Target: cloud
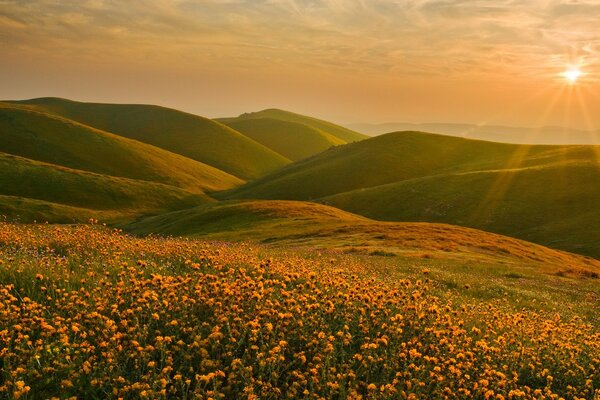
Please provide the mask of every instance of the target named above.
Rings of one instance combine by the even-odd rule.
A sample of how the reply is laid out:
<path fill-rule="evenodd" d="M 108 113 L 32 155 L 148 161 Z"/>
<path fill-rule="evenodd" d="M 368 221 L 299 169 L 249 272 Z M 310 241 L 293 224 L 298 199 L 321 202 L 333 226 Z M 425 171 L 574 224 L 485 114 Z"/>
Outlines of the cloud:
<path fill-rule="evenodd" d="M 346 72 L 395 73 L 453 76 L 478 73 L 486 74 L 513 68 L 518 76 L 520 67 L 513 62 L 522 59 L 524 76 L 529 74 L 527 63 L 557 57 L 565 62 L 574 57 L 591 58 L 598 55 L 600 39 L 595 17 L 600 11 L 598 4 L 583 1 L 441 0 L 146 0 L 135 1 L 97 0 L 1 0 L 0 5 L 0 37 L 5 38 L 3 47 L 14 50 L 45 52 L 68 57 L 78 54 L 82 57 L 136 57 L 142 54 L 204 65 L 228 60 L 240 67 L 265 63 L 265 67 L 288 66 L 303 68 L 331 68 Z"/>

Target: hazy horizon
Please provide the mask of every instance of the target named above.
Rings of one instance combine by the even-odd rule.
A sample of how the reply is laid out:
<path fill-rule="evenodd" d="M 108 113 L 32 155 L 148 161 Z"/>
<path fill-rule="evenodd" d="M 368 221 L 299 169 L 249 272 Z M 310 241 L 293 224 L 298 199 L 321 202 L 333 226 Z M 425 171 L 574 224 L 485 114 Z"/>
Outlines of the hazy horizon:
<path fill-rule="evenodd" d="M 600 115 L 592 111 L 600 108 L 599 81 L 600 30 L 596 22 L 600 4 L 583 1 L 501 1 L 427 0 L 411 1 L 269 0 L 255 1 L 233 0 L 114 2 L 95 0 L 57 2 L 0 0 L 0 49 L 4 55 L 0 70 L 2 77 L 2 99 L 20 99 L 51 96 L 94 102 L 158 104 L 213 118 L 270 108 L 280 108 L 345 124 L 403 122 L 426 123 L 466 123 L 525 127 L 552 126 L 596 130 L 600 127 Z M 561 74 L 572 66 L 581 68 L 581 79 L 570 85 Z"/>

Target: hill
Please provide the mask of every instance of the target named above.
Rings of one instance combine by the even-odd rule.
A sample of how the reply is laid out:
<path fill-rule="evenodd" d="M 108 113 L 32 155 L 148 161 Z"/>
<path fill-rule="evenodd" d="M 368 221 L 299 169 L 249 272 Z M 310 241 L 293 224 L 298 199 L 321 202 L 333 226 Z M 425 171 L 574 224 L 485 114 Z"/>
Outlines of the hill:
<path fill-rule="evenodd" d="M 381 136 L 329 150 L 310 159 L 297 162 L 263 178 L 221 195 L 226 198 L 318 200 L 345 210 L 381 220 L 441 222 L 468 226 L 534 241 L 543 244 L 600 258 L 600 232 L 593 223 L 600 218 L 595 206 L 600 199 L 600 191 L 597 184 L 600 177 L 599 148 L 591 146 L 533 146 L 502 144 L 413 132 L 400 132 Z"/>
<path fill-rule="evenodd" d="M 234 198 L 255 198 L 304 200 L 313 199 L 357 189 L 361 189 L 418 177 L 432 175 L 448 171 L 467 171 L 482 166 L 499 167 L 520 150 L 517 146 L 478 141 L 473 141 L 439 135 L 433 135 L 415 132 L 399 132 L 381 136 L 331 149 L 307 160 L 302 160 L 285 167 L 269 175 L 233 190 L 227 196 Z"/>
<path fill-rule="evenodd" d="M 149 105 L 85 103 L 56 98 L 40 98 L 22 101 L 10 101 L 11 104 L 25 105 L 35 110 L 64 117 L 101 130 L 149 144 L 212 166 L 244 180 L 254 179 L 289 163 L 287 159 L 236 131 L 216 121 L 164 107 Z"/>
<path fill-rule="evenodd" d="M 346 143 L 346 142 L 328 133 L 307 125 L 270 118 L 243 118 L 239 119 L 232 119 L 222 122 L 225 124 L 287 158 L 293 161 L 300 160 L 321 152 L 330 147 Z"/>
<path fill-rule="evenodd" d="M 198 192 L 224 190 L 242 184 L 241 180 L 215 168 L 159 148 L 92 128 L 64 118 L 32 110 L 15 107 L 8 104 L 0 103 L 0 151 L 43 162 L 106 175 L 158 182 Z"/>
<path fill-rule="evenodd" d="M 596 161 L 589 160 L 554 162 L 543 165 L 502 170 L 486 170 L 462 173 L 447 174 L 404 181 L 362 190 L 348 192 L 324 198 L 325 203 L 380 220 L 397 221 L 430 221 L 450 223 L 479 228 L 517 237 L 558 248 L 599 257 L 600 215 L 596 206 L 600 198 L 600 187 L 593 182 L 600 182 L 600 165 Z"/>
<path fill-rule="evenodd" d="M 256 112 L 245 113 L 235 118 L 223 118 L 218 120 L 227 123 L 233 120 L 258 119 L 265 118 L 302 124 L 329 134 L 347 143 L 358 141 L 368 138 L 367 136 L 336 124 L 311 117 L 298 114 L 291 112 L 278 109 L 268 109 Z"/>
<path fill-rule="evenodd" d="M 193 208 L 145 218 L 125 227 L 129 231 L 139 235 L 156 234 L 176 236 L 189 236 L 211 240 L 258 241 L 289 247 L 308 246 L 312 248 L 335 249 L 356 253 L 415 256 L 427 255 L 436 258 L 496 262 L 503 260 L 512 264 L 535 263 L 544 271 L 571 273 L 600 277 L 600 261 L 547 248 L 520 240 L 473 229 L 443 224 L 379 222 L 325 205 L 310 202 L 261 200 L 263 201 L 240 201 L 213 203 Z"/>
<path fill-rule="evenodd" d="M 103 175 L 58 166 L 3 153 L 0 153 L 0 213 L 12 219 L 27 221 L 35 219 L 39 221 L 60 222 L 82 221 L 93 216 L 107 222 L 125 221 L 139 216 L 196 206 L 213 200 L 205 195 L 158 183 Z"/>

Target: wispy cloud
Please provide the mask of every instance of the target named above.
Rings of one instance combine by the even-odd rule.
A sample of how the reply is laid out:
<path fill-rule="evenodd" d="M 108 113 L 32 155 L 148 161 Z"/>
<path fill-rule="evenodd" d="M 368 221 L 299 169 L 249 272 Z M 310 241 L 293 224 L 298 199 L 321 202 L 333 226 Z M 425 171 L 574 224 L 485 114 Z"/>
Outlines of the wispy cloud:
<path fill-rule="evenodd" d="M 62 51 L 72 55 L 75 51 L 96 56 L 106 52 L 134 54 L 158 49 L 170 54 L 193 52 L 182 59 L 210 61 L 208 55 L 218 52 L 222 57 L 230 57 L 234 60 L 266 59 L 275 62 L 376 71 L 380 72 L 405 70 L 410 73 L 447 74 L 473 73 L 473 69 L 485 72 L 509 67 L 516 60 L 535 60 L 542 57 L 563 56 L 577 56 L 587 59 L 598 56 L 600 40 L 597 18 L 600 13 L 600 5 L 594 3 L 546 1 L 430 0 L 405 1 L 399 0 L 156 0 L 131 1 L 97 0 L 5 0 L 0 2 L 0 34 L 6 47 L 38 48 L 56 55 Z"/>

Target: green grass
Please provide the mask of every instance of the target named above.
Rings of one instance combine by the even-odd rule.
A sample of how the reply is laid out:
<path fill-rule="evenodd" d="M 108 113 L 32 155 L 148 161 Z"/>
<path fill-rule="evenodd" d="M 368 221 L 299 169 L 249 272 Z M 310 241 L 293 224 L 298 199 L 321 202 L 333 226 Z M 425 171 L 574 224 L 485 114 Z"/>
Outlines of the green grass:
<path fill-rule="evenodd" d="M 498 167 L 519 150 L 516 146 L 469 140 L 411 132 L 384 135 L 363 141 L 333 148 L 307 160 L 302 160 L 264 177 L 232 191 L 230 197 L 237 198 L 260 198 L 305 200 L 399 181 L 451 171 L 467 171 L 483 165 Z"/>
<path fill-rule="evenodd" d="M 39 200 L 15 196 L 10 196 L 0 195 L 0 221 L 35 223 L 44 223 L 50 221 L 53 223 L 67 224 L 76 223 L 86 223 L 91 219 L 97 219 L 103 221 L 123 221 L 124 218 L 135 218 L 135 213 L 129 215 L 118 210 L 96 210 L 80 207 L 71 206 Z"/>
<path fill-rule="evenodd" d="M 287 159 L 236 131 L 218 122 L 198 116 L 167 108 L 150 105 L 138 105 L 85 103 L 55 98 L 41 98 L 10 103 L 28 106 L 36 110 L 62 116 L 99 129 L 142 142 L 150 144 L 212 166 L 244 180 L 253 179 L 275 170 L 288 163 Z"/>
<path fill-rule="evenodd" d="M 289 159 L 295 161 L 303 159 L 321 152 L 333 146 L 345 144 L 346 142 L 322 130 L 303 124 L 270 118 L 239 118 L 226 121 L 225 124 Z"/>
<path fill-rule="evenodd" d="M 328 150 L 309 159 L 297 162 L 265 177 L 217 196 L 224 198 L 314 200 L 378 220 L 440 222 L 474 227 L 525 239 L 558 248 L 600 258 L 600 231 L 596 222 L 600 220 L 600 213 L 595 205 L 600 201 L 600 190 L 597 184 L 600 180 L 600 146 L 532 146 L 501 144 L 413 132 L 399 132 Z"/>
<path fill-rule="evenodd" d="M 0 153 L 0 210 L 10 219 L 25 221 L 33 220 L 54 222 L 79 221 L 88 217 L 102 218 L 104 222 L 113 222 L 129 220 L 138 216 L 186 208 L 213 201 L 210 197 L 200 193 L 195 193 L 179 188 L 158 183 L 103 175 L 58 166 L 3 153 Z M 81 216 L 76 218 L 77 209 L 82 209 Z"/>
<path fill-rule="evenodd" d="M 592 259 L 551 249 L 531 243 L 487 232 L 451 225 L 427 223 L 400 223 L 376 221 L 328 206 L 309 202 L 291 201 L 258 200 L 254 201 L 232 201 L 208 204 L 194 208 L 146 218 L 125 226 L 126 230 L 139 235 L 155 234 L 200 237 L 211 240 L 240 241 L 258 241 L 285 247 L 301 246 L 314 248 L 335 249 L 350 253 L 411 256 L 418 258 L 427 258 L 497 262 L 501 260 L 508 264 L 523 263 L 542 264 L 545 271 L 567 275 L 577 274 L 600 277 L 600 262 Z"/>
<path fill-rule="evenodd" d="M 569 163 L 501 171 L 486 171 L 443 175 L 405 181 L 358 191 L 344 193 L 322 199 L 329 204 L 379 220 L 445 222 L 489 230 L 533 241 L 554 247 L 599 257 L 600 214 L 596 209 L 600 196 L 600 187 L 594 182 L 600 182 L 600 165 L 591 162 Z"/>
<path fill-rule="evenodd" d="M 242 183 L 240 179 L 210 166 L 147 144 L 125 138 L 92 128 L 64 118 L 0 103 L 0 151 L 31 159 L 75 169 L 88 171 L 106 175 L 158 182 L 188 189 L 194 191 L 216 191 L 234 187 Z"/>
<path fill-rule="evenodd" d="M 330 122 L 307 116 L 302 115 L 287 111 L 278 109 L 268 109 L 257 112 L 245 113 L 236 118 L 224 118 L 219 121 L 228 122 L 232 120 L 255 119 L 267 118 L 296 123 L 299 123 L 327 133 L 347 143 L 359 141 L 366 139 L 368 136 L 362 134 L 341 126 L 334 124 Z"/>

